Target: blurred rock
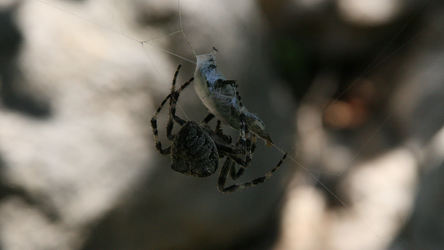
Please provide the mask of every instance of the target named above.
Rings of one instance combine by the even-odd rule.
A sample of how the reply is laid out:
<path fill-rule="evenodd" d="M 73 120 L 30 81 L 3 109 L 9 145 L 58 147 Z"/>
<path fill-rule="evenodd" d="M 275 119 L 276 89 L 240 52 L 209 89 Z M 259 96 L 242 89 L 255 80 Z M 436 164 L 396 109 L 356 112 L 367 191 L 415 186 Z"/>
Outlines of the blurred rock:
<path fill-rule="evenodd" d="M 226 196 L 216 190 L 217 176 L 204 179 L 196 179 L 171 171 L 169 157 L 161 157 L 155 149 L 149 120 L 162 99 L 167 95 L 175 69 L 179 63 L 184 64 L 177 82 L 185 82 L 193 75 L 194 65 L 164 52 L 160 48 L 194 60 L 193 55 L 181 34 L 167 35 L 179 29 L 177 1 L 21 1 L 3 8 L 0 14 L 0 40 L 10 49 L 1 49 L 0 162 L 1 179 L 0 192 L 0 244 L 2 249 L 267 249 L 275 240 L 279 215 L 279 206 L 285 187 L 283 178 L 290 168 L 285 165 L 265 184 Z M 228 78 L 238 80 L 243 101 L 250 111 L 260 114 L 276 144 L 284 149 L 292 144 L 292 100 L 282 83 L 271 70 L 271 66 L 264 53 L 264 27 L 254 1 L 181 1 L 183 26 L 197 54 L 208 53 L 213 46 L 219 49 L 218 64 Z M 264 174 L 276 165 L 283 153 L 260 145 L 251 167 L 240 181 L 246 181 Z M 191 87 L 184 92 L 179 103 L 185 114 L 179 112 L 179 116 L 199 121 L 207 114 Z M 163 112 L 159 121 L 162 134 L 167 115 Z M 148 41 L 157 47 L 139 43 L 160 36 L 167 37 Z M 283 95 L 289 99 L 281 102 Z"/>
<path fill-rule="evenodd" d="M 438 199 L 442 182 L 437 167 L 442 164 L 442 147 L 434 145 L 444 124 L 443 78 L 443 4 L 438 1 L 415 0 L 407 1 L 378 0 L 372 1 L 348 0 L 291 0 L 273 1 L 261 0 L 261 5 L 272 27 L 274 61 L 280 71 L 292 83 L 293 93 L 300 101 L 297 126 L 301 139 L 296 148 L 301 169 L 296 175 L 288 194 L 288 200 L 284 208 L 282 237 L 275 249 L 360 249 L 443 249 L 441 215 L 437 212 L 442 206 L 442 199 Z M 420 196 L 416 194 L 419 186 Z"/>

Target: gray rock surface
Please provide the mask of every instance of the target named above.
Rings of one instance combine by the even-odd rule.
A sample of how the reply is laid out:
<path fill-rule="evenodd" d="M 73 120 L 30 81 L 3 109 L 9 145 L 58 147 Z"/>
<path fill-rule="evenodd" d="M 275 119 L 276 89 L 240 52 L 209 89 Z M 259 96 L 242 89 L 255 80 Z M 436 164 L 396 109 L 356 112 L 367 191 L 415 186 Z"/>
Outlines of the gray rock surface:
<path fill-rule="evenodd" d="M 0 245 L 2 249 L 229 249 L 255 246 L 259 249 L 270 245 L 276 235 L 279 206 L 285 186 L 282 178 L 289 168 L 284 166 L 274 177 L 261 186 L 227 196 L 216 189 L 217 176 L 197 180 L 170 170 L 170 158 L 160 156 L 155 149 L 149 120 L 162 99 L 167 95 L 175 69 L 179 63 L 184 65 L 177 82 L 183 83 L 193 75 L 194 65 L 164 52 L 161 48 L 195 60 L 181 33 L 150 41 L 157 47 L 139 42 L 179 31 L 177 1 L 12 1 L 1 6 L 0 19 L 1 54 L 0 75 L 0 169 L 1 177 L 0 194 Z M 274 102 L 286 90 L 273 73 L 262 52 L 264 30 L 258 8 L 253 1 L 228 2 L 189 1 L 180 5 L 185 31 L 197 53 L 207 53 L 214 46 L 220 49 L 218 57 L 219 65 L 227 77 L 238 80 L 241 94 L 249 110 L 258 113 L 265 122 L 274 141 L 282 148 L 292 143 L 292 115 L 282 111 L 292 110 L 292 101 Z M 269 171 L 279 160 L 282 154 L 274 148 L 261 145 L 243 181 L 257 177 Z M 191 87 L 183 95 L 179 103 L 185 112 L 178 115 L 198 121 L 207 114 Z M 162 134 L 167 116 L 165 111 L 159 121 Z"/>
<path fill-rule="evenodd" d="M 298 160 L 310 173 L 302 169 L 298 171 L 287 194 L 287 201 L 283 211 L 282 234 L 276 249 L 330 250 L 337 249 L 369 250 L 378 249 L 443 249 L 442 191 L 443 139 L 442 135 L 444 106 L 443 47 L 442 35 L 444 5 L 439 1 L 416 0 L 412 1 L 364 0 L 300 1 L 296 0 L 272 1 L 262 0 L 262 5 L 273 30 L 275 46 L 271 49 L 279 52 L 275 60 L 292 84 L 295 95 L 301 98 L 298 114 L 297 128 L 301 138 L 297 146 Z"/>

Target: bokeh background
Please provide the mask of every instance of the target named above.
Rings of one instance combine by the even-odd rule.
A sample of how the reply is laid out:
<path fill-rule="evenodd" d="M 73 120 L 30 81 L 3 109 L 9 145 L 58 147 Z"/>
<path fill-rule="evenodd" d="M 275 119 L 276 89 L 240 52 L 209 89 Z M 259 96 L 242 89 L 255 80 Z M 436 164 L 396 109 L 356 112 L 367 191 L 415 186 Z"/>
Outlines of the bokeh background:
<path fill-rule="evenodd" d="M 444 129 L 444 36 L 444 5 L 439 0 L 261 0 L 225 1 L 179 0 L 163 0 L 2 0 L 0 4 L 0 249 L 195 249 L 352 250 L 377 250 L 444 249 Z M 232 194 L 222 194 L 216 189 L 217 175 L 199 180 L 170 170 L 170 158 L 160 156 L 155 149 L 149 121 L 163 98 L 167 95 L 177 65 L 183 64 L 177 82 L 182 83 L 192 77 L 196 65 L 173 54 L 195 61 L 189 43 L 197 54 L 209 53 L 212 47 L 219 48 L 218 65 L 228 79 L 237 79 L 242 99 L 248 109 L 260 116 L 277 147 L 265 147 L 261 141 L 250 168 L 240 181 L 248 181 L 269 171 L 282 157 L 282 150 L 288 152 L 290 157 L 273 177 L 264 184 Z M 188 120 L 200 121 L 207 113 L 191 86 L 181 96 L 178 115 Z M 164 135 L 167 116 L 166 108 L 159 117 L 160 131 Z M 180 31 L 180 15 L 188 43 Z M 238 134 L 225 126 L 225 131 L 235 138 Z"/>

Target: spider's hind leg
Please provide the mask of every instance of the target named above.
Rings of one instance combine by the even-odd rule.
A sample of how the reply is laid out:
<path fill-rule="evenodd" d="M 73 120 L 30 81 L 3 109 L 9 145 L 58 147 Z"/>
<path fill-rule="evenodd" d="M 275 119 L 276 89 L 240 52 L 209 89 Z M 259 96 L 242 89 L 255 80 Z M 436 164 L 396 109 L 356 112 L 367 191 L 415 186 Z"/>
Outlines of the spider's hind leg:
<path fill-rule="evenodd" d="M 271 171 L 267 173 L 263 176 L 255 179 L 251 181 L 235 184 L 231 185 L 232 186 L 225 187 L 226 179 L 229 172 L 232 167 L 234 167 L 233 164 L 235 164 L 231 158 L 227 158 L 222 168 L 218 181 L 218 190 L 224 193 L 234 192 L 238 190 L 254 186 L 263 183 L 267 179 L 271 177 L 279 168 L 282 164 L 287 156 L 287 152 L 284 155 L 278 163 Z"/>
<path fill-rule="evenodd" d="M 225 186 L 228 175 L 231 171 L 234 167 L 235 169 L 236 162 L 231 159 L 231 158 L 227 156 L 227 158 L 224 163 L 221 170 L 218 180 L 218 189 L 219 191 L 224 193 L 228 192 L 226 187 Z"/>

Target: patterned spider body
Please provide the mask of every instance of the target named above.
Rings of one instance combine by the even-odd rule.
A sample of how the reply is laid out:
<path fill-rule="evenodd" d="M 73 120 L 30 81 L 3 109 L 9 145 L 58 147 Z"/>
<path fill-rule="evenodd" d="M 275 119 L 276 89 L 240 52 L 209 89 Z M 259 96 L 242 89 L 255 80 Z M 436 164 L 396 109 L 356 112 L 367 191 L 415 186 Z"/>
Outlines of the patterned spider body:
<path fill-rule="evenodd" d="M 195 72 L 195 82 L 194 84 L 196 92 L 210 113 L 227 125 L 242 132 L 242 122 L 245 122 L 248 131 L 263 139 L 267 145 L 272 145 L 273 143 L 268 133 L 265 132 L 266 127 L 263 121 L 256 115 L 248 111 L 243 105 L 239 94 L 236 89 L 236 82 L 233 80 L 226 80 L 222 73 L 218 70 L 215 57 L 217 50 L 213 48 L 213 52 L 209 54 L 199 55 L 197 57 L 197 64 Z"/>
<path fill-rule="evenodd" d="M 180 172 L 184 174 L 196 177 L 206 177 L 214 174 L 218 167 L 219 161 L 219 154 L 216 145 L 211 137 L 206 133 L 205 133 L 203 128 L 193 121 L 188 121 L 181 128 L 174 137 L 171 147 L 171 153 L 172 163 L 171 168 L 176 171 Z"/>

